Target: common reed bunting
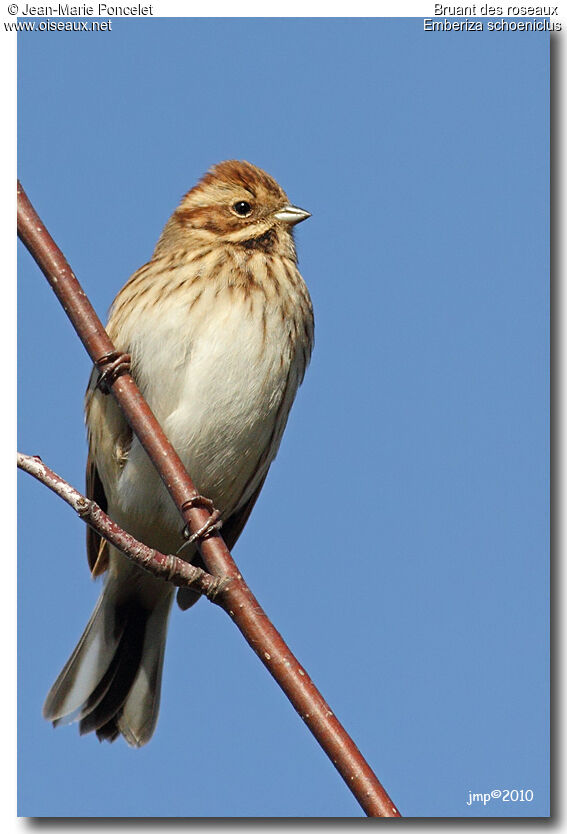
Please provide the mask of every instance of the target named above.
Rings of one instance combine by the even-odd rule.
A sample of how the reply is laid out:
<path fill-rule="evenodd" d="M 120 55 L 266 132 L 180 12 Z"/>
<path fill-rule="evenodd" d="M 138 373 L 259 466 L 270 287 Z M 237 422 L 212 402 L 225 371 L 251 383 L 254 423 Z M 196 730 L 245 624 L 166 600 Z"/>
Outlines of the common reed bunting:
<path fill-rule="evenodd" d="M 211 499 L 223 519 L 222 534 L 229 548 L 235 544 L 255 503 L 280 444 L 291 406 L 310 359 L 314 325 L 310 296 L 298 269 L 292 227 L 311 215 L 292 205 L 274 178 L 248 162 L 227 161 L 214 166 L 186 195 L 167 223 L 150 260 L 131 277 L 113 302 L 107 329 L 118 351 L 130 354 L 133 377 L 201 493 Z M 93 576 L 106 574 L 103 590 L 79 643 L 47 696 L 43 714 L 56 725 L 78 720 L 81 734 L 96 730 L 98 738 L 113 741 L 120 733 L 134 748 L 146 744 L 157 723 L 166 633 L 175 587 L 143 572 L 89 528 L 87 535 L 88 560 Z M 176 553 L 183 544 L 182 519 L 151 463 L 113 398 L 100 392 L 98 372 L 93 370 L 85 399 L 89 444 L 86 491 L 121 527 L 146 544 L 166 553 Z M 188 589 L 179 589 L 177 597 L 182 610 L 189 607 L 199 598 Z M 189 562 L 200 563 L 194 543 L 179 552 Z"/>

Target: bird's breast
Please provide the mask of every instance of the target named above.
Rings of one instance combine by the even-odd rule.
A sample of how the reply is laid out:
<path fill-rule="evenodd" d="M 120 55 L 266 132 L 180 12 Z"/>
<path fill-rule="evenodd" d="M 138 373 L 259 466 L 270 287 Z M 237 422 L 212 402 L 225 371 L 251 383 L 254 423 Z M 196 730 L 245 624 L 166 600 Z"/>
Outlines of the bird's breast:
<path fill-rule="evenodd" d="M 133 370 L 139 386 L 200 492 L 211 498 L 226 517 L 243 504 L 259 484 L 276 453 L 293 399 L 304 372 L 308 350 L 303 306 L 288 289 L 272 292 L 253 280 L 247 286 L 209 281 L 190 282 L 186 292 L 166 292 L 149 308 L 137 326 L 122 327 L 129 335 L 127 346 L 133 357 Z M 122 509 L 130 515 L 149 503 L 163 522 L 179 527 L 178 515 L 138 442 L 134 441 L 119 483 Z"/>

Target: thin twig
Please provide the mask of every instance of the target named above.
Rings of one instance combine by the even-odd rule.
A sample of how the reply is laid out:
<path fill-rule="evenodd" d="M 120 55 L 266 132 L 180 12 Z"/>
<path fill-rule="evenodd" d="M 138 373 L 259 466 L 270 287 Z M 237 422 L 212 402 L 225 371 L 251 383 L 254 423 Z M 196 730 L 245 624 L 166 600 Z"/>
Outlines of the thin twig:
<path fill-rule="evenodd" d="M 52 470 L 38 456 L 31 456 L 17 452 L 17 467 L 31 475 L 50 489 L 72 507 L 79 516 L 83 520 L 105 539 L 119 549 L 124 555 L 143 569 L 160 579 L 171 582 L 176 586 L 189 588 L 213 600 L 226 585 L 228 580 L 218 578 L 172 554 L 167 555 L 145 545 L 126 532 L 107 516 L 97 503 L 88 499 Z"/>
<path fill-rule="evenodd" d="M 368 816 L 395 817 L 400 816 L 392 801 L 352 740 L 260 606 L 242 576 L 218 531 L 198 543 L 204 563 L 211 574 L 232 580 L 226 589 L 221 591 L 216 600 L 231 617 L 249 644 L 272 675 L 324 750 L 363 809 Z M 114 354 L 115 348 L 62 253 L 53 240 L 18 182 L 18 235 L 33 256 L 60 301 L 95 365 L 102 371 L 109 354 Z M 142 396 L 132 377 L 126 372 L 108 381 L 108 386 L 142 445 L 155 466 L 191 533 L 199 532 L 210 516 L 210 511 L 192 501 L 198 492 L 176 453 Z M 191 507 L 184 511 L 183 505 Z"/>

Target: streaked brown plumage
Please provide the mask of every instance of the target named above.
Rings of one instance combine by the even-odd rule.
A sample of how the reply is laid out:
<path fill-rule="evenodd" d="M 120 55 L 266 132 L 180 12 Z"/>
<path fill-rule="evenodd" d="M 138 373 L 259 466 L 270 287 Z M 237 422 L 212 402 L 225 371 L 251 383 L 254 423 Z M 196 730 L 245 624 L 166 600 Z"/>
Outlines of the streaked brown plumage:
<path fill-rule="evenodd" d="M 142 392 L 189 471 L 200 493 L 212 499 L 223 516 L 223 537 L 231 548 L 243 529 L 279 447 L 288 414 L 310 358 L 313 341 L 313 318 L 310 297 L 298 270 L 292 226 L 310 215 L 290 204 L 284 192 L 269 175 L 247 162 L 229 161 L 215 166 L 185 197 L 164 228 L 151 260 L 133 275 L 114 300 L 107 329 L 117 349 L 132 355 L 132 372 Z M 94 576 L 106 573 L 104 589 L 80 642 L 47 697 L 43 714 L 56 724 L 79 720 L 81 733 L 95 730 L 99 738 L 113 740 L 121 733 L 132 747 L 144 745 L 153 733 L 158 715 L 164 646 L 174 587 L 141 572 L 91 530 L 87 536 L 88 561 Z M 176 552 L 183 542 L 181 517 L 112 397 L 104 396 L 96 387 L 97 375 L 93 372 L 85 400 L 90 452 L 87 467 L 87 493 L 106 509 L 115 521 L 139 539 L 163 552 Z M 181 608 L 188 608 L 197 598 L 181 589 L 177 596 Z M 181 552 L 190 562 L 199 558 L 194 546 Z"/>

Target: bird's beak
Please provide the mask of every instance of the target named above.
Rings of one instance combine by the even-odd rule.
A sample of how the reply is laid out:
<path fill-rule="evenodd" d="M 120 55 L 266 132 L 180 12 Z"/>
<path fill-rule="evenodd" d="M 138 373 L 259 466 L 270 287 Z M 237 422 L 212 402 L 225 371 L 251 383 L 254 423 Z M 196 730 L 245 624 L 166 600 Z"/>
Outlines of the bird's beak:
<path fill-rule="evenodd" d="M 310 213 L 298 207 L 288 204 L 276 212 L 274 216 L 276 219 L 288 225 L 292 226 L 310 217 Z"/>

